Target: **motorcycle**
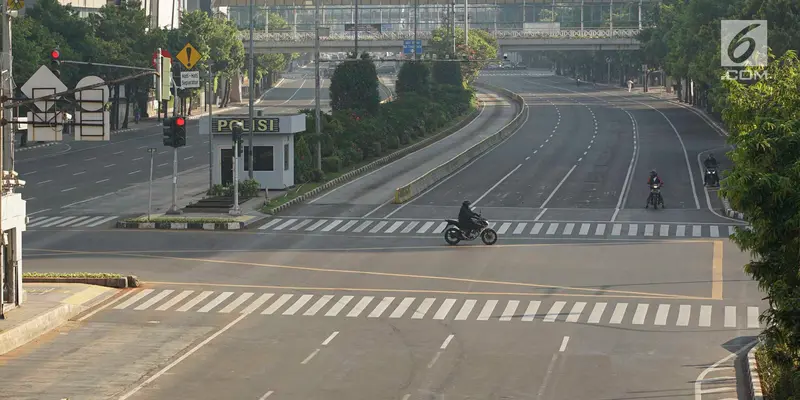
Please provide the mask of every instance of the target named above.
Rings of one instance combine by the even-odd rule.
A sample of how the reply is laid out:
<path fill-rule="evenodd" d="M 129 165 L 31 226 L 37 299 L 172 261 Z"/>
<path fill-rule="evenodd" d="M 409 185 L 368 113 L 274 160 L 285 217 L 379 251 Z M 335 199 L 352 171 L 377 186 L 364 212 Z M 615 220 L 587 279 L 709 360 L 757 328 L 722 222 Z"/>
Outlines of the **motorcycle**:
<path fill-rule="evenodd" d="M 707 168 L 706 171 L 706 175 L 705 179 L 707 187 L 708 186 L 719 186 L 719 179 L 717 171 L 717 169 L 712 167 L 713 168 Z"/>
<path fill-rule="evenodd" d="M 662 195 L 661 196 L 660 190 L 661 184 L 651 184 L 650 187 L 650 194 L 648 198 L 647 203 L 645 208 L 647 208 L 651 205 L 653 205 L 654 209 L 658 209 L 659 204 L 662 208 L 665 208 Z"/>
<path fill-rule="evenodd" d="M 480 227 L 477 231 L 467 232 L 466 230 L 462 229 L 458 221 L 447 219 L 445 220 L 448 224 L 444 234 L 445 241 L 450 245 L 457 245 L 460 241 L 465 240 L 470 241 L 475 239 L 480 236 L 484 244 L 488 245 L 492 245 L 496 242 L 498 237 L 497 234 L 489 225 L 488 221 L 478 215 L 477 223 Z"/>

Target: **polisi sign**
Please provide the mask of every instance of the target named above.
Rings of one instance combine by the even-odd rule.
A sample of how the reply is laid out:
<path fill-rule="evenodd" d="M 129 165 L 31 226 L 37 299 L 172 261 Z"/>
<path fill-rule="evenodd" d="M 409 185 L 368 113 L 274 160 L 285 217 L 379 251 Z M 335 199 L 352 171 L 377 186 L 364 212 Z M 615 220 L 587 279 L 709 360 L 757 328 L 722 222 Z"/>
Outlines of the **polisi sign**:
<path fill-rule="evenodd" d="M 234 123 L 242 123 L 244 133 L 250 131 L 249 118 L 229 117 L 212 118 L 212 133 L 228 133 L 232 132 L 232 127 Z M 253 120 L 254 124 L 254 128 L 253 132 L 258 133 L 276 133 L 280 132 L 279 118 L 275 117 L 254 117 Z"/>

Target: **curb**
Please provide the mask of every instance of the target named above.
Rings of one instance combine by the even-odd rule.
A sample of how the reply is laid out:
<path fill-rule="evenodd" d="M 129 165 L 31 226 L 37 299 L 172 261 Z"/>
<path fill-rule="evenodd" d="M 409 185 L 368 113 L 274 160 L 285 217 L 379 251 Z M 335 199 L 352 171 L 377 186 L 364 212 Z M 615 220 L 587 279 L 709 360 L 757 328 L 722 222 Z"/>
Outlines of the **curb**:
<path fill-rule="evenodd" d="M 0 333 L 0 355 L 5 354 L 30 342 L 69 321 L 69 320 L 117 294 L 118 290 L 110 290 L 81 305 L 63 303 L 58 306 L 48 310 L 25 322 L 9 330 Z"/>
<path fill-rule="evenodd" d="M 274 215 L 295 205 L 317 196 L 324 191 L 333 187 L 338 186 L 364 174 L 376 168 L 387 164 L 405 156 L 442 139 L 456 132 L 461 129 L 477 117 L 479 112 L 476 110 L 468 114 L 457 123 L 432 136 L 410 146 L 390 154 L 371 163 L 352 171 L 333 180 L 329 181 L 318 187 L 279 206 L 269 210 L 269 214 Z"/>
<path fill-rule="evenodd" d="M 745 217 L 743 213 L 736 211 L 731 208 L 728 200 L 720 195 L 720 199 L 722 200 L 723 206 L 723 210 L 726 216 L 736 219 L 740 220 L 745 221 Z"/>
<path fill-rule="evenodd" d="M 747 369 L 744 371 L 747 375 L 747 388 L 753 400 L 764 400 L 760 376 L 758 370 L 757 359 L 756 361 L 755 353 L 760 344 L 755 344 L 747 354 Z"/>
<path fill-rule="evenodd" d="M 83 278 L 35 277 L 23 277 L 23 283 L 76 283 L 101 286 L 121 289 L 139 287 L 139 280 L 134 276 L 126 276 L 128 277 L 112 278 Z"/>
<path fill-rule="evenodd" d="M 116 223 L 116 228 L 129 229 L 148 229 L 171 230 L 243 230 L 247 224 L 243 222 L 213 223 L 178 222 L 128 222 L 120 221 Z"/>

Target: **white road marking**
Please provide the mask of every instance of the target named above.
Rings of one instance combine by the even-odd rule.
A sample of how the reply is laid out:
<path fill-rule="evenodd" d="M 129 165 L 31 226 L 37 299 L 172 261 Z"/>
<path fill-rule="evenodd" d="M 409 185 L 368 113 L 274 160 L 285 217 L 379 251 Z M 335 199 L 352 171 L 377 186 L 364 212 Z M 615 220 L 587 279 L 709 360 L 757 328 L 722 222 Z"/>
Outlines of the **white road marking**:
<path fill-rule="evenodd" d="M 306 364 L 321 350 L 319 349 L 315 349 L 308 357 L 301 362 L 301 364 L 305 365 Z"/>
<path fill-rule="evenodd" d="M 233 294 L 233 292 L 223 292 L 214 299 L 198 310 L 197 312 L 202 313 L 206 313 L 216 307 Z"/>
<path fill-rule="evenodd" d="M 577 322 L 587 303 L 585 302 L 576 302 L 567 317 L 566 322 Z"/>
<path fill-rule="evenodd" d="M 438 320 L 444 320 L 449 313 L 451 309 L 456 302 L 456 299 L 447 298 L 440 307 L 436 314 L 434 315 L 433 319 Z"/>
<path fill-rule="evenodd" d="M 138 157 L 140 158 L 136 158 L 131 161 L 136 161 L 141 160 L 145 157 Z"/>
<path fill-rule="evenodd" d="M 647 314 L 649 304 L 638 304 L 633 318 L 632 324 L 637 325 L 643 325 Z"/>
<path fill-rule="evenodd" d="M 586 323 L 599 323 L 601 319 L 607 304 L 608 303 L 596 303 Z"/>
<path fill-rule="evenodd" d="M 191 159 L 195 156 L 191 156 L 183 158 L 184 161 L 187 160 Z"/>
<path fill-rule="evenodd" d="M 756 329 L 760 328 L 759 319 L 759 311 L 758 307 L 748 307 L 748 317 L 747 329 Z"/>
<path fill-rule="evenodd" d="M 333 305 L 325 315 L 326 316 L 337 316 L 343 309 L 355 296 L 344 296 Z"/>
<path fill-rule="evenodd" d="M 681 305 L 679 308 L 679 312 L 677 321 L 675 326 L 688 326 L 690 318 L 691 310 L 691 305 Z"/>
<path fill-rule="evenodd" d="M 374 298 L 373 296 L 366 296 L 362 298 L 346 316 L 349 317 L 357 317 L 365 310 L 367 306 Z"/>
<path fill-rule="evenodd" d="M 61 168 L 68 166 L 68 164 L 62 164 L 60 165 L 59 165 L 55 167 L 56 169 Z"/>
<path fill-rule="evenodd" d="M 464 302 L 462 307 L 453 320 L 466 320 L 469 316 L 477 302 L 477 301 L 473 299 L 469 299 Z"/>
<path fill-rule="evenodd" d="M 436 299 L 434 298 L 426 298 L 420 305 L 417 309 L 413 314 L 411 318 L 414 319 L 422 319 L 428 311 Z"/>
<path fill-rule="evenodd" d="M 185 312 L 189 310 L 215 292 L 212 291 L 205 291 L 200 294 L 179 308 L 175 311 L 181 312 Z"/>
<path fill-rule="evenodd" d="M 95 184 L 103 183 L 104 182 L 109 181 L 109 179 L 101 179 L 103 180 L 96 181 Z"/>
<path fill-rule="evenodd" d="M 185 290 L 179 294 L 171 299 L 167 302 L 156 308 L 156 311 L 164 311 L 169 309 L 187 297 L 195 291 L 192 290 Z"/>
<path fill-rule="evenodd" d="M 129 171 L 128 175 L 131 175 L 141 172 L 141 170 L 138 170 L 130 172 Z"/>
<path fill-rule="evenodd" d="M 263 315 L 272 315 L 281 307 L 294 296 L 291 294 L 285 294 L 280 297 L 272 304 L 267 308 L 260 313 Z"/>
<path fill-rule="evenodd" d="M 74 173 L 73 176 L 76 176 L 81 175 L 86 173 L 86 171 L 82 171 L 80 172 Z"/>
<path fill-rule="evenodd" d="M 370 318 L 376 318 L 380 317 L 383 313 L 391 304 L 394 301 L 395 297 L 384 297 L 375 308 L 367 317 Z"/>
<path fill-rule="evenodd" d="M 615 308 L 613 312 L 612 316 L 609 322 L 611 324 L 620 324 L 624 317 L 628 304 L 626 303 L 618 303 Z"/>
<path fill-rule="evenodd" d="M 318 301 L 302 314 L 305 316 L 311 316 L 316 315 L 316 313 L 320 311 L 329 301 L 333 299 L 334 295 L 326 295 L 321 297 Z"/>
<path fill-rule="evenodd" d="M 699 324 L 700 327 L 710 327 L 711 321 L 711 316 L 712 306 L 708 305 L 703 305 L 700 307 Z"/>
<path fill-rule="evenodd" d="M 339 331 L 335 331 L 324 341 L 323 341 L 321 345 L 323 346 L 327 346 L 339 333 Z"/>
<path fill-rule="evenodd" d="M 297 313 L 305 304 L 313 298 L 313 295 L 307 295 L 302 295 L 294 304 L 284 311 L 282 315 L 293 315 Z"/>
<path fill-rule="evenodd" d="M 512 318 L 519 304 L 519 301 L 515 300 L 511 300 L 509 301 L 508 301 L 507 305 L 500 318 L 498 319 L 501 321 L 510 321 Z"/>
<path fill-rule="evenodd" d="M 124 299 L 135 292 L 130 291 L 124 293 L 118 297 L 114 299 L 100 307 L 95 309 L 91 312 L 76 320 L 79 322 L 81 322 L 89 318 L 99 312 Z"/>
<path fill-rule="evenodd" d="M 477 320 L 481 321 L 485 321 L 489 319 L 491 316 L 491 314 L 498 302 L 497 300 L 487 300 L 483 308 L 477 318 Z"/>
<path fill-rule="evenodd" d="M 655 319 L 654 324 L 657 326 L 662 326 L 666 325 L 667 319 L 669 314 L 670 306 L 669 304 L 660 304 L 657 310 Z"/>
<path fill-rule="evenodd" d="M 524 230 L 527 225 L 527 223 L 523 222 L 517 225 L 513 232 L 514 235 L 522 234 Z"/>
<path fill-rule="evenodd" d="M 162 290 L 161 292 L 147 301 L 138 306 L 133 309 L 135 310 L 145 310 L 162 300 L 169 295 L 175 291 L 173 290 Z"/>
<path fill-rule="evenodd" d="M 263 395 L 259 400 L 264 400 L 271 396 L 274 392 L 275 391 L 269 391 Z"/>
<path fill-rule="evenodd" d="M 724 327 L 729 328 L 735 328 L 737 324 L 736 315 L 736 306 L 725 306 L 724 321 Z"/>
<path fill-rule="evenodd" d="M 115 166 L 117 164 L 108 164 L 110 165 L 105 165 L 104 168 L 107 168 Z"/>
<path fill-rule="evenodd" d="M 416 299 L 413 297 L 407 297 L 401 301 L 401 302 L 394 311 L 390 314 L 389 318 L 395 319 L 397 318 L 401 318 L 405 313 L 410 306 Z"/>
<path fill-rule="evenodd" d="M 528 307 L 525 312 L 525 314 L 522 318 L 521 320 L 524 321 L 533 321 L 540 306 L 541 302 L 539 301 L 530 301 Z"/>
<path fill-rule="evenodd" d="M 566 305 L 566 301 L 556 301 L 546 315 L 543 320 L 545 322 L 553 322 L 556 320 L 564 306 Z"/>
<path fill-rule="evenodd" d="M 569 336 L 565 336 L 562 341 L 561 345 L 559 349 L 559 352 L 564 352 L 566 348 L 569 341 Z"/>
<path fill-rule="evenodd" d="M 546 208 L 547 203 L 548 203 L 564 183 L 575 169 L 578 165 L 573 165 L 572 167 L 550 194 L 543 203 L 540 207 L 541 208 Z"/>
<path fill-rule="evenodd" d="M 450 334 L 444 341 L 440 347 L 441 350 L 445 350 L 454 337 L 454 334 Z"/>
<path fill-rule="evenodd" d="M 71 191 L 75 189 L 76 189 L 76 187 L 72 187 L 70 188 L 69 188 L 61 190 L 61 192 L 66 192 Z"/>
<path fill-rule="evenodd" d="M 219 313 L 229 313 L 241 305 L 251 297 L 255 294 L 251 292 L 247 292 L 242 294 L 232 302 L 228 305 L 219 311 Z"/>

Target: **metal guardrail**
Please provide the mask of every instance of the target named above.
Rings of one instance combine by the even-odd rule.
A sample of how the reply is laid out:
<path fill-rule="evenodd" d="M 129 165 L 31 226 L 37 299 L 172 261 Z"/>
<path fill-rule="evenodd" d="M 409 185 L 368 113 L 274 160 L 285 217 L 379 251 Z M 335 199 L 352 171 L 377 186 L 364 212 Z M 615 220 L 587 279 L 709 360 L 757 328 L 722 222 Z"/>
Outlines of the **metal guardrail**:
<path fill-rule="evenodd" d="M 582 39 L 635 38 L 641 29 L 562 29 L 557 31 L 543 32 L 526 32 L 518 30 L 489 32 L 498 39 Z M 255 32 L 254 41 L 287 42 L 312 42 L 315 38 L 313 32 L 303 32 L 293 33 L 289 32 L 273 33 Z M 414 40 L 414 32 L 384 32 L 379 34 L 359 33 L 359 41 Z M 320 41 L 346 41 L 353 40 L 353 34 L 336 32 L 324 37 L 320 37 Z M 432 36 L 432 32 L 418 32 L 416 36 L 417 40 L 429 40 Z M 239 31 L 239 37 L 244 41 L 249 41 L 249 32 Z"/>

